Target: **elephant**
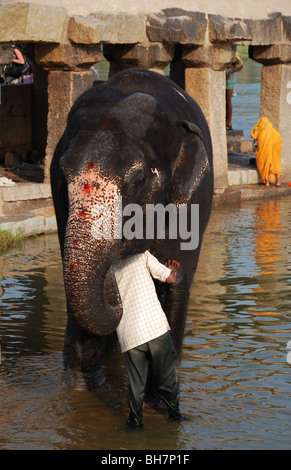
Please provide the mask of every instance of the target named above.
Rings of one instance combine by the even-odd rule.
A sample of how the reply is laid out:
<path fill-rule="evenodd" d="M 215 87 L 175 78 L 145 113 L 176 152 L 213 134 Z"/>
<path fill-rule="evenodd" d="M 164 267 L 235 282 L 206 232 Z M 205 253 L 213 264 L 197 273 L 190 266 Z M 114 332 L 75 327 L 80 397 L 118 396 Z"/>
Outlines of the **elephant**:
<path fill-rule="evenodd" d="M 122 316 L 122 305 L 117 286 L 111 267 L 117 260 L 149 250 L 163 264 L 169 257 L 181 263 L 175 284 L 155 282 L 158 296 L 169 322 L 177 355 L 177 378 L 179 373 L 188 302 L 204 232 L 210 216 L 213 196 L 213 169 L 211 137 L 206 120 L 198 104 L 169 78 L 154 71 L 133 68 L 118 73 L 102 84 L 93 87 L 83 93 L 73 105 L 68 115 L 66 128 L 56 147 L 50 167 L 51 189 L 55 210 L 62 261 L 68 315 L 64 344 L 64 378 L 68 387 L 97 388 L 106 382 L 102 369 L 104 357 L 116 336 L 116 329 Z M 158 207 L 177 209 L 178 219 L 171 218 L 166 211 L 163 236 L 154 235 L 146 236 L 145 229 L 134 233 L 134 222 L 130 216 L 138 206 L 142 211 L 142 222 L 147 220 L 145 212 L 146 207 Z M 194 226 L 198 233 L 196 246 L 181 247 L 182 235 L 170 236 L 170 221 L 183 219 L 178 209 L 183 207 L 188 233 Z M 148 400 L 154 395 L 154 385 L 149 375 Z M 100 220 L 99 228 L 105 236 L 101 237 L 95 234 Z M 195 217 L 191 211 L 192 207 L 200 208 Z M 122 229 L 127 223 L 127 235 Z M 116 224 L 111 223 L 115 216 Z"/>

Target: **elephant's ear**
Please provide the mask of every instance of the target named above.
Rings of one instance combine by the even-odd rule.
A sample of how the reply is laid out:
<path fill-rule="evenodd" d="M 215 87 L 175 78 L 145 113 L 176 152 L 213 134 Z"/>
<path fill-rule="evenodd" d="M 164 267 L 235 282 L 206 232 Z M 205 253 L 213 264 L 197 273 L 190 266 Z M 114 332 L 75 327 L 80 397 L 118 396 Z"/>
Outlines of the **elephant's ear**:
<path fill-rule="evenodd" d="M 201 129 L 194 123 L 187 121 L 183 121 L 178 125 L 181 127 L 182 139 L 179 152 L 177 157 L 173 163 L 171 169 L 171 179 L 170 192 L 168 196 L 168 201 L 177 204 L 187 204 L 191 199 L 193 194 L 201 184 L 206 176 L 211 174 L 211 168 L 209 159 L 213 157 L 207 154 Z"/>

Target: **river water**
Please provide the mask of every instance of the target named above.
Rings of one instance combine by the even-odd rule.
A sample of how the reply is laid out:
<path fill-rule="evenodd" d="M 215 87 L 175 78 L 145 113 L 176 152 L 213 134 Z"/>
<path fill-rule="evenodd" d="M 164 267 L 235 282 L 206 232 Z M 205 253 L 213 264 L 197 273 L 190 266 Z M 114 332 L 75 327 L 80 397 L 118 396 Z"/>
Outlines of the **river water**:
<path fill-rule="evenodd" d="M 135 434 L 126 432 L 125 423 L 128 413 L 126 398 L 127 381 L 120 353 L 113 353 L 103 365 L 108 384 L 98 391 L 82 391 L 66 390 L 62 385 L 62 352 L 66 318 L 65 299 L 62 281 L 62 271 L 57 236 L 53 234 L 25 240 L 21 246 L 11 250 L 0 258 L 0 327 L 1 343 L 0 392 L 1 396 L 0 419 L 0 449 L 33 449 L 100 450 L 135 449 L 158 450 L 229 449 L 290 449 L 291 349 L 290 315 L 291 309 L 290 289 L 291 277 L 290 218 L 291 196 L 277 200 L 249 202 L 231 207 L 214 208 L 204 239 L 198 269 L 195 277 L 188 310 L 181 373 L 181 409 L 190 421 L 178 423 L 169 423 L 165 414 L 144 414 L 144 431 Z"/>

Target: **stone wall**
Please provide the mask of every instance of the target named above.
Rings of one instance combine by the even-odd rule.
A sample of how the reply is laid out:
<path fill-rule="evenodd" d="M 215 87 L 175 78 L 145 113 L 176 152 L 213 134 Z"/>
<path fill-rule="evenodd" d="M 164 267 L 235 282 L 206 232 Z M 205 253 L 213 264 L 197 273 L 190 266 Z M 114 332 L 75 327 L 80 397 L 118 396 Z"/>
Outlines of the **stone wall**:
<path fill-rule="evenodd" d="M 243 2 L 223 0 L 219 2 L 212 0 L 207 2 L 180 0 L 179 5 L 185 9 L 173 7 L 177 2 L 166 0 L 148 1 L 142 6 L 136 2 L 121 0 L 114 2 L 115 10 L 104 1 L 50 0 L 50 5 L 43 5 L 41 0 L 17 2 L 4 0 L 0 6 L 0 14 L 2 26 L 0 33 L 3 54 L 7 52 L 7 43 L 12 40 L 30 43 L 34 62 L 45 71 L 47 80 L 47 111 L 43 117 L 47 128 L 45 181 L 49 180 L 49 166 L 55 146 L 65 126 L 67 112 L 77 96 L 92 85 L 92 77 L 88 71 L 93 64 L 101 60 L 101 45 L 106 58 L 110 63 L 110 76 L 128 67 L 141 67 L 162 72 L 170 64 L 171 78 L 197 100 L 205 114 L 211 132 L 214 154 L 215 188 L 225 188 L 228 184 L 225 121 L 225 66 L 235 54 L 235 44 L 246 44 L 250 46 L 250 54 L 253 60 L 263 63 L 262 81 L 261 114 L 267 115 L 281 134 L 283 140 L 282 155 L 283 182 L 291 179 L 291 156 L 288 150 L 290 141 L 291 106 L 287 99 L 288 88 L 291 80 L 291 2 L 283 0 L 275 2 L 269 0 L 255 2 L 248 0 Z"/>

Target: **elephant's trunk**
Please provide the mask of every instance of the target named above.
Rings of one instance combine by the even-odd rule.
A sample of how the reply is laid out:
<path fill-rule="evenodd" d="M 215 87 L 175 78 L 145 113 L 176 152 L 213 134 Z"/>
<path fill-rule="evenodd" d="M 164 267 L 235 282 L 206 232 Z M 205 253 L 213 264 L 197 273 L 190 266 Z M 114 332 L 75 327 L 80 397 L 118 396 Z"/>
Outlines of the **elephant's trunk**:
<path fill-rule="evenodd" d="M 95 174 L 90 180 L 88 173 L 78 176 L 68 185 L 70 209 L 67 225 L 63 259 L 64 273 L 64 281 L 67 298 L 68 310 L 82 328 L 90 334 L 102 336 L 110 334 L 116 330 L 122 315 L 122 308 L 115 277 L 109 267 L 116 261 L 118 252 L 120 248 L 120 240 L 115 240 L 113 236 L 105 238 L 97 237 L 93 229 L 100 216 L 96 210 L 97 206 L 108 203 L 109 217 L 111 213 L 114 196 L 118 195 L 117 186 L 112 184 Z"/>

